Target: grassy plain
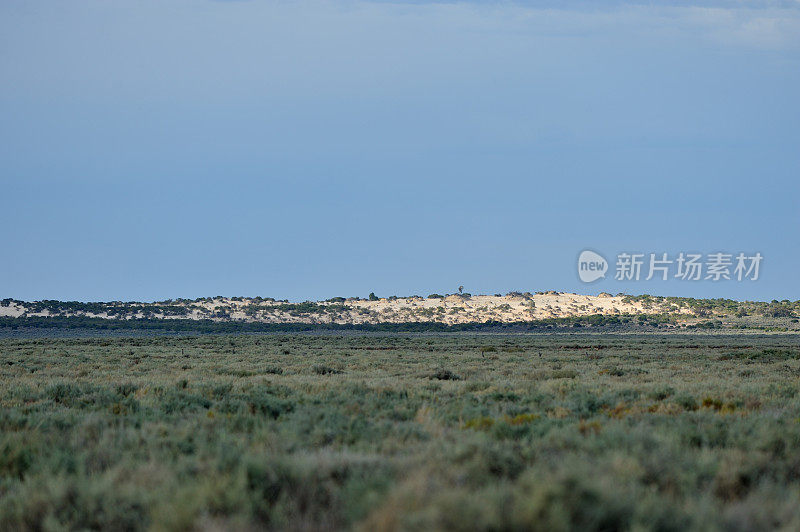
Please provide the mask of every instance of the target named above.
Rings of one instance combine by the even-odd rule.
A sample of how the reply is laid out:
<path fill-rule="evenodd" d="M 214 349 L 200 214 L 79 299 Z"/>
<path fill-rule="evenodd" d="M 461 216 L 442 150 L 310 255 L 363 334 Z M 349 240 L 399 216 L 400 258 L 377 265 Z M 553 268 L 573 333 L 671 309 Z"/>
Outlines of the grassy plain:
<path fill-rule="evenodd" d="M 280 335 L 0 340 L 0 530 L 365 529 L 700 530 L 800 529 L 800 337 L 795 335 L 697 334 L 660 335 L 510 335 L 488 334 L 418 335 Z"/>

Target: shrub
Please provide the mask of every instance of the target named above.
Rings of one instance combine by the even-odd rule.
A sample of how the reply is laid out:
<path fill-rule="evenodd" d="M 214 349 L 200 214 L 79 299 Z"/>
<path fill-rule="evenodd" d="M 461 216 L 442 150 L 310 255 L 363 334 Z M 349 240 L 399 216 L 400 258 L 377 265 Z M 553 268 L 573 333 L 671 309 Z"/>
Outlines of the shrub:
<path fill-rule="evenodd" d="M 698 409 L 698 404 L 695 398 L 689 395 L 683 394 L 675 398 L 675 403 L 687 411 L 694 411 Z"/>
<path fill-rule="evenodd" d="M 321 365 L 315 365 L 311 368 L 315 374 L 322 375 L 326 375 L 339 374 L 344 373 L 340 370 L 329 366 Z"/>
<path fill-rule="evenodd" d="M 447 369 L 439 369 L 435 371 L 431 377 L 431 379 L 442 380 L 461 380 L 460 376 Z"/>

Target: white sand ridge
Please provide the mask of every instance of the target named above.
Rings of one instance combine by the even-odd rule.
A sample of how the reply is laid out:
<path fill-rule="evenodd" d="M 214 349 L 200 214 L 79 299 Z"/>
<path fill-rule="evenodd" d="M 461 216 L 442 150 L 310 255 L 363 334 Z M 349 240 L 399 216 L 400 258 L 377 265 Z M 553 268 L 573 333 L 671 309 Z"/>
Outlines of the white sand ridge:
<path fill-rule="evenodd" d="M 0 307 L 0 316 L 76 316 L 125 319 L 138 318 L 169 319 L 210 319 L 216 321 L 237 321 L 275 323 L 325 323 L 348 324 L 375 323 L 434 322 L 447 324 L 497 322 L 515 322 L 594 315 L 653 314 L 676 312 L 691 314 L 690 310 L 673 306 L 663 298 L 651 298 L 643 300 L 622 295 L 614 296 L 604 293 L 595 296 L 549 291 L 532 294 L 515 292 L 504 295 L 469 295 L 453 294 L 442 297 L 394 297 L 371 300 L 358 298 L 336 298 L 326 301 L 294 303 L 266 298 L 202 298 L 195 300 L 173 300 L 151 303 L 115 303 L 25 302 L 5 299 Z"/>

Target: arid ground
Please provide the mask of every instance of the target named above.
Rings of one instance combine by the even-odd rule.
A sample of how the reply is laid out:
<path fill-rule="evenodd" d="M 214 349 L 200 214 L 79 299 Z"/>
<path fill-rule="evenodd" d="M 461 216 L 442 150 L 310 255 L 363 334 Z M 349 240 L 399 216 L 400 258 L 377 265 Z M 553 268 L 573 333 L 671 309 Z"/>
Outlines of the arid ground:
<path fill-rule="evenodd" d="M 209 335 L 188 337 L 0 340 L 0 530 L 241 530 L 264 529 L 324 530 L 519 529 L 546 530 L 755 530 L 800 528 L 800 337 L 792 334 L 693 334 L 421 334 Z"/>

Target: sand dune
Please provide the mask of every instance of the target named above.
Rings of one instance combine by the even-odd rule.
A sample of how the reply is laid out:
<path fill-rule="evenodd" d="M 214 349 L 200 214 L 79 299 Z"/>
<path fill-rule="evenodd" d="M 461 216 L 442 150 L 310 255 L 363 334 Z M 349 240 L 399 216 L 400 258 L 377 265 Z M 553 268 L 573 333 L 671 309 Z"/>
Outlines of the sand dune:
<path fill-rule="evenodd" d="M 133 318 L 230 320 L 272 323 L 367 323 L 436 322 L 450 324 L 493 321 L 512 322 L 591 315 L 642 314 L 654 314 L 668 311 L 690 313 L 689 309 L 676 309 L 660 298 L 645 301 L 602 293 L 597 296 L 552 292 L 512 293 L 505 295 L 451 295 L 431 298 L 413 297 L 382 298 L 375 300 L 352 298 L 331 301 L 292 303 L 260 298 L 208 298 L 150 303 L 92 303 L 26 302 L 5 299 L 0 307 L 0 316 L 16 317 L 29 316 L 76 316 L 125 319 Z"/>

